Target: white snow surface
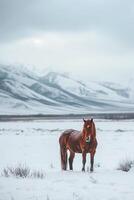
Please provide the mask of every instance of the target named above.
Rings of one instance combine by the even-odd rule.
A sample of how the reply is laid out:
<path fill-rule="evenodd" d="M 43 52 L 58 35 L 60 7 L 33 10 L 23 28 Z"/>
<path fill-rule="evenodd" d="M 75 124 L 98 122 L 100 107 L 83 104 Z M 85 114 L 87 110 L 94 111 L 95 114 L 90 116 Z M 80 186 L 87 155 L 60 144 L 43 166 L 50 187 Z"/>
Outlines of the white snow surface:
<path fill-rule="evenodd" d="M 60 135 L 65 129 L 72 128 L 80 130 L 82 129 L 83 124 L 82 120 L 55 120 L 49 121 L 8 122 L 0 122 L 0 170 L 2 174 L 3 168 L 15 166 L 20 164 L 24 164 L 33 169 L 39 170 L 42 169 L 46 175 L 44 179 L 6 177 L 0 176 L 0 200 L 88 200 L 92 199 L 97 200 L 134 200 L 134 169 L 132 168 L 129 172 L 125 172 L 117 170 L 120 162 L 125 159 L 134 159 L 134 120 L 118 121 L 95 120 L 98 144 L 97 150 L 95 158 L 94 171 L 93 173 L 87 172 L 81 172 L 82 162 L 81 154 L 76 154 L 74 161 L 74 171 L 62 171 L 60 164 L 59 144 L 58 141 Z M 86 169 L 88 169 L 89 163 L 89 155 L 87 155 Z"/>

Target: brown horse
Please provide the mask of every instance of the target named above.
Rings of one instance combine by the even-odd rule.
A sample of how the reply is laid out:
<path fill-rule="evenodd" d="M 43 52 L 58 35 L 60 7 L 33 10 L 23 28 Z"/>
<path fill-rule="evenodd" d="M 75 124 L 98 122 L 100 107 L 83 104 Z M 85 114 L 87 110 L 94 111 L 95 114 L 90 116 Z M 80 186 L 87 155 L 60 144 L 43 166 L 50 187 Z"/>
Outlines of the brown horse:
<path fill-rule="evenodd" d="M 86 158 L 86 154 L 89 153 L 90 153 L 90 161 L 91 165 L 90 169 L 91 173 L 93 171 L 94 157 L 96 150 L 97 144 L 96 135 L 96 131 L 95 124 L 93 120 L 94 119 L 88 120 L 83 119 L 84 123 L 82 132 L 72 129 L 65 130 L 61 135 L 59 139 L 60 148 L 61 156 L 61 166 L 63 170 L 66 170 L 67 168 L 67 150 L 71 151 L 70 152 L 69 163 L 70 170 L 73 170 L 73 160 L 76 152 L 77 153 L 82 153 L 82 157 L 83 159 L 82 163 L 83 163 L 82 171 L 85 171 Z"/>

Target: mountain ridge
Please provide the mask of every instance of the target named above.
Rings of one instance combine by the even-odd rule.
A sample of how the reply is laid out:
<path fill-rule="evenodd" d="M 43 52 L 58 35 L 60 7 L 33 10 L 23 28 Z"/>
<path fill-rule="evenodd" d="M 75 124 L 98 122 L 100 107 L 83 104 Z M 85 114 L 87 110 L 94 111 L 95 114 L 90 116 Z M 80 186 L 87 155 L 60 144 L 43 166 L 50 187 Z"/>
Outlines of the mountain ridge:
<path fill-rule="evenodd" d="M 0 108 L 0 113 L 5 114 L 20 114 L 18 113 L 27 114 L 61 114 L 80 113 L 120 111 L 130 111 L 134 110 L 134 103 L 133 99 L 134 93 L 130 88 L 121 86 L 121 85 L 109 82 L 96 82 L 91 81 L 85 82 L 80 80 L 76 80 L 68 75 L 55 72 L 48 72 L 44 75 L 40 75 L 40 76 L 24 67 L 19 67 L 0 65 L 0 99 L 1 103 Z"/>

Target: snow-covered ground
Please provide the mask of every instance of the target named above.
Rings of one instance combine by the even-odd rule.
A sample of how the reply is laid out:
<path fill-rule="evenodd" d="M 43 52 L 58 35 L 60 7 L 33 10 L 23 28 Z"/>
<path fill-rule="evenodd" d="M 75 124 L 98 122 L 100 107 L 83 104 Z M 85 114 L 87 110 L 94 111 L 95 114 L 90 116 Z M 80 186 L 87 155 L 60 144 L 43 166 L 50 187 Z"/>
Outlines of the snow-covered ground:
<path fill-rule="evenodd" d="M 133 160 L 134 158 L 134 120 L 118 121 L 95 120 L 97 132 L 98 146 L 95 158 L 95 168 L 93 173 L 87 172 L 81 172 L 82 164 L 81 155 L 77 153 L 74 162 L 74 171 L 61 171 L 60 166 L 60 159 L 58 139 L 61 132 L 68 128 L 81 129 L 83 124 L 82 120 L 55 120 L 51 121 L 40 121 L 18 122 L 0 122 L 0 171 L 2 172 L 3 168 L 16 166 L 20 164 L 24 164 L 34 170 L 43 170 L 45 174 L 45 179 L 4 177 L 0 175 L 0 200 L 91 200 L 89 199 L 98 200 L 134 200 L 134 169 L 132 168 L 129 172 L 125 172 L 117 170 L 120 161 L 127 158 Z M 89 156 L 87 156 L 87 165 L 86 169 L 88 169 L 89 163 Z"/>

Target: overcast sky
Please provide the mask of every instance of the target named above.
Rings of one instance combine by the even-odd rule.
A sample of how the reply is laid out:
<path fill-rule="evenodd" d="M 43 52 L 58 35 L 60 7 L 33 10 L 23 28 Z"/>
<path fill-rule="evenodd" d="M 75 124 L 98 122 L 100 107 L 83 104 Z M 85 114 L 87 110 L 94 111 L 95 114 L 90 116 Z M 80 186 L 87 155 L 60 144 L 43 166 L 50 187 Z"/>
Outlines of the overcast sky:
<path fill-rule="evenodd" d="M 101 81 L 105 80 L 110 81 L 118 81 L 125 82 L 133 78 L 134 70 L 134 0 L 52 0 L 0 0 L 0 63 L 9 64 L 22 64 L 35 67 L 38 72 L 42 71 L 46 68 L 56 71 L 69 72 L 75 76 L 91 80 L 97 80 Z"/>

